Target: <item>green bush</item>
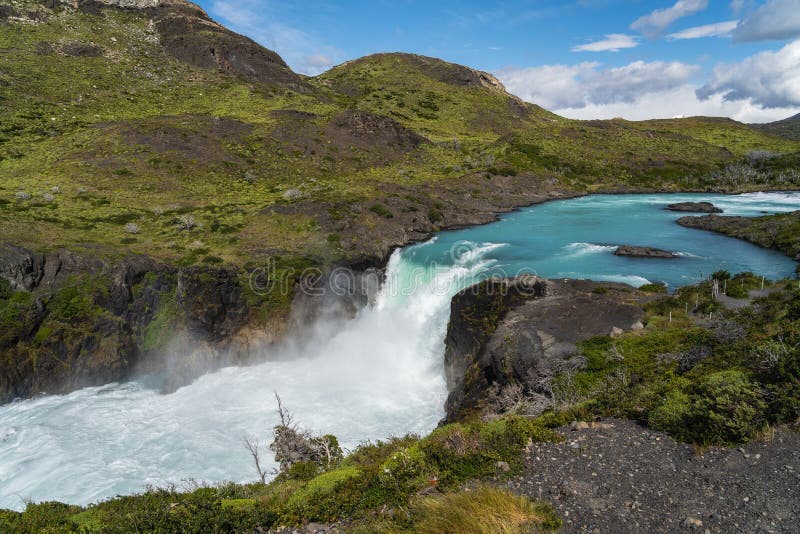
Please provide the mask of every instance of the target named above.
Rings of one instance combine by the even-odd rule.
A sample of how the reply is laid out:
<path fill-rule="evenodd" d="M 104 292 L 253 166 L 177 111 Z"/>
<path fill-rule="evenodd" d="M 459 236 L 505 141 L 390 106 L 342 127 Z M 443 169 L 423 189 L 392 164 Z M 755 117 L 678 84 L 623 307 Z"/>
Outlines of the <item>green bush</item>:
<path fill-rule="evenodd" d="M 434 208 L 430 208 L 427 214 L 430 221 L 435 224 L 441 221 L 444 217 L 442 212 L 438 209 Z"/>
<path fill-rule="evenodd" d="M 0 511 L 0 532 L 18 533 L 51 532 L 70 532 L 72 524 L 69 517 L 80 511 L 80 507 L 54 502 L 44 502 L 36 504 L 28 504 L 23 514 L 7 511 Z"/>
<path fill-rule="evenodd" d="M 638 287 L 640 291 L 651 293 L 660 293 L 667 294 L 667 287 L 662 283 L 651 283 Z"/>
<path fill-rule="evenodd" d="M 94 313 L 95 307 L 92 292 L 87 290 L 87 288 L 72 285 L 61 288 L 54 294 L 47 307 L 51 317 L 56 320 L 68 322 L 73 320 L 91 317 Z"/>
<path fill-rule="evenodd" d="M 7 299 L 11 297 L 14 292 L 9 281 L 2 277 L 0 277 L 0 299 Z"/>
<path fill-rule="evenodd" d="M 385 205 L 379 204 L 375 204 L 369 208 L 369 210 L 379 216 L 387 219 L 391 219 L 394 217 L 392 213 Z"/>
<path fill-rule="evenodd" d="M 688 392 L 674 391 L 669 393 L 663 403 L 650 413 L 648 420 L 651 426 L 669 433 L 675 437 L 684 441 L 702 444 L 728 444 L 745 442 L 753 438 L 762 430 L 765 423 L 765 411 L 766 405 L 756 387 L 743 372 L 736 370 L 728 370 L 710 374 L 700 383 L 691 385 Z"/>
<path fill-rule="evenodd" d="M 324 473 L 312 479 L 303 487 L 289 497 L 286 507 L 288 517 L 302 521 L 334 521 L 353 513 L 362 497 L 363 487 L 363 472 L 355 466 L 345 466 Z"/>
<path fill-rule="evenodd" d="M 712 275 L 712 279 L 719 280 L 719 281 L 730 280 L 731 278 L 731 274 L 729 271 L 725 270 L 721 270 L 714 272 Z"/>

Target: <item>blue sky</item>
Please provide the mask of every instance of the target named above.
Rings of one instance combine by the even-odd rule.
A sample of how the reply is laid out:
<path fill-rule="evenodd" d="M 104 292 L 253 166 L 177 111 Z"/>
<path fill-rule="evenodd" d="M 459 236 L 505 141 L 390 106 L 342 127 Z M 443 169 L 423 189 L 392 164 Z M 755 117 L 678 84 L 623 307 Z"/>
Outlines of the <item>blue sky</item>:
<path fill-rule="evenodd" d="M 512 93 L 564 115 L 579 118 L 607 118 L 617 116 L 633 119 L 696 115 L 720 115 L 753 122 L 774 120 L 800 112 L 800 0 L 680 0 L 674 1 L 575 0 L 566 2 L 526 0 L 503 1 L 399 0 L 347 1 L 203 0 L 199 2 L 214 19 L 276 51 L 298 72 L 314 75 L 342 62 L 377 52 L 400 51 L 429 55 L 497 74 Z"/>

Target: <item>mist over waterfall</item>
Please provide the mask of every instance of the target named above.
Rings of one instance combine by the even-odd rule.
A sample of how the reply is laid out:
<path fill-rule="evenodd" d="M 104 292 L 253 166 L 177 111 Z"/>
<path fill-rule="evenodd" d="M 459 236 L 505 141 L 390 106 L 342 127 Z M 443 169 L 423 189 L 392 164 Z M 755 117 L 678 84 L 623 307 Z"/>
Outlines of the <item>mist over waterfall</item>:
<path fill-rule="evenodd" d="M 22 509 L 25 499 L 63 501 L 80 504 L 144 490 L 147 485 L 160 486 L 195 479 L 202 482 L 249 481 L 257 476 L 242 442 L 245 437 L 259 439 L 264 446 L 271 440 L 272 427 L 278 423 L 274 392 L 278 392 L 299 423 L 313 431 L 336 434 L 345 448 L 353 448 L 363 441 L 412 432 L 423 434 L 433 429 L 444 414 L 445 389 L 442 356 L 451 295 L 488 266 L 479 249 L 443 270 L 418 269 L 397 250 L 387 266 L 387 280 L 374 302 L 347 323 L 309 325 L 300 335 L 310 337 L 267 356 L 269 362 L 253 367 L 227 368 L 203 377 L 170 395 L 163 395 L 143 381 L 85 389 L 66 396 L 47 396 L 0 407 L 0 508 Z M 413 246 L 404 253 L 413 256 Z"/>
<path fill-rule="evenodd" d="M 428 434 L 443 416 L 446 391 L 443 364 L 444 343 L 452 295 L 481 277 L 535 272 L 543 276 L 621 281 L 636 285 L 661 280 L 671 288 L 695 282 L 717 269 L 757 272 L 771 278 L 791 277 L 797 264 L 784 255 L 731 238 L 675 225 L 678 214 L 662 209 L 667 203 L 706 199 L 725 209 L 725 214 L 752 216 L 800 209 L 800 193 L 761 193 L 735 196 L 707 195 L 600 195 L 550 203 L 509 214 L 494 224 L 441 233 L 435 239 L 394 252 L 388 264 L 385 281 L 372 303 L 361 310 L 347 323 L 320 312 L 316 323 L 305 325 L 294 342 L 264 351 L 265 362 L 259 366 L 223 369 L 165 396 L 145 380 L 85 389 L 63 396 L 45 396 L 0 406 L 0 508 L 22 509 L 27 499 L 84 504 L 157 486 L 192 480 L 200 482 L 253 481 L 257 475 L 242 439 L 255 438 L 267 446 L 278 420 L 273 392 L 277 392 L 300 424 L 314 432 L 335 434 L 346 449 L 362 442 L 410 433 Z M 676 252 L 680 258 L 665 261 L 615 257 L 615 245 L 627 243 L 655 246 Z"/>

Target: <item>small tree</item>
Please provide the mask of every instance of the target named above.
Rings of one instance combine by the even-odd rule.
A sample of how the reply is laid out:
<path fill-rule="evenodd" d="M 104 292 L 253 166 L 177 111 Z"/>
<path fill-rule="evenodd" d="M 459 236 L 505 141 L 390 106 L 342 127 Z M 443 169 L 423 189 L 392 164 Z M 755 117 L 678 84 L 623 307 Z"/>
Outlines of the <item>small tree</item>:
<path fill-rule="evenodd" d="M 258 440 L 248 438 L 244 438 L 243 442 L 245 447 L 250 454 L 253 460 L 261 482 L 265 485 L 267 482 L 267 477 L 268 471 L 261 466 L 260 447 Z"/>
<path fill-rule="evenodd" d="M 339 445 L 336 437 L 331 435 L 317 436 L 306 430 L 302 429 L 295 423 L 293 415 L 285 408 L 279 395 L 275 393 L 280 421 L 273 429 L 273 441 L 268 447 L 275 455 L 275 460 L 279 465 L 279 473 L 286 474 L 297 471 L 301 471 L 305 474 L 309 473 L 316 474 L 338 464 L 343 456 L 343 450 Z M 266 483 L 268 472 L 262 464 L 261 447 L 257 440 L 246 438 L 242 441 L 251 456 L 262 484 Z"/>
<path fill-rule="evenodd" d="M 331 435 L 316 436 L 306 430 L 301 429 L 294 421 L 293 415 L 284 407 L 278 394 L 276 393 L 280 423 L 273 430 L 274 439 L 269 448 L 275 453 L 275 460 L 279 463 L 281 472 L 287 472 L 297 463 L 309 463 L 314 465 L 319 469 L 326 469 L 339 461 L 342 457 L 343 453 L 336 437 Z"/>

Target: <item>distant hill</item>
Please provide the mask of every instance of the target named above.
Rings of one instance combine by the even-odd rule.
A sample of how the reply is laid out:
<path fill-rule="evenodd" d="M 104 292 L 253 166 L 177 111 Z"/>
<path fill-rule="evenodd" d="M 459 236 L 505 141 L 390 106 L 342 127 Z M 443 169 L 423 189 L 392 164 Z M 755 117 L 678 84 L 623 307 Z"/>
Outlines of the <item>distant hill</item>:
<path fill-rule="evenodd" d="M 784 137 L 790 139 L 800 141 L 800 114 L 798 114 L 793 116 L 776 122 L 761 124 L 752 124 L 751 126 L 756 129 L 763 132 Z"/>
<path fill-rule="evenodd" d="M 512 96 L 491 74 L 429 57 L 398 53 L 377 54 L 351 61 L 313 78 L 294 73 L 278 54 L 214 22 L 199 6 L 183 0 L 0 0 L 0 222 L 5 240 L 36 248 L 93 244 L 100 255 L 139 252 L 169 262 L 192 264 L 203 260 L 242 265 L 268 253 L 311 258 L 318 264 L 363 254 L 381 257 L 394 245 L 446 225 L 486 219 L 493 212 L 528 203 L 556 189 L 570 193 L 603 190 L 721 188 L 703 177 L 754 150 L 796 152 L 799 143 L 765 135 L 733 120 L 706 118 L 638 122 L 569 120 Z M 185 214 L 199 223 L 190 233 L 173 221 Z"/>

